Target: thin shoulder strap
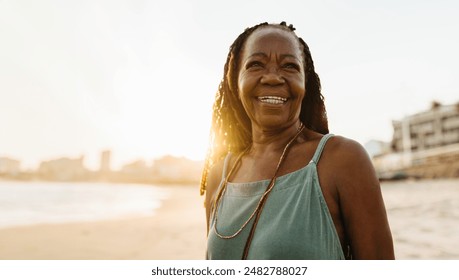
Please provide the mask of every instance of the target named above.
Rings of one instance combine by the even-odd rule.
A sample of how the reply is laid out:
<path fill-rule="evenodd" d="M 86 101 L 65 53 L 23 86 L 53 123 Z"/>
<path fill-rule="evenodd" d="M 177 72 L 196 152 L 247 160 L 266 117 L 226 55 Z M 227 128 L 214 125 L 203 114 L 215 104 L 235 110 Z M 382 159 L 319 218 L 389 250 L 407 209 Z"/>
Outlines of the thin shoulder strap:
<path fill-rule="evenodd" d="M 317 164 L 319 160 L 326 143 L 328 140 L 329 139 L 335 135 L 332 134 L 327 134 L 323 136 L 319 143 L 317 147 L 314 155 L 311 161 Z"/>

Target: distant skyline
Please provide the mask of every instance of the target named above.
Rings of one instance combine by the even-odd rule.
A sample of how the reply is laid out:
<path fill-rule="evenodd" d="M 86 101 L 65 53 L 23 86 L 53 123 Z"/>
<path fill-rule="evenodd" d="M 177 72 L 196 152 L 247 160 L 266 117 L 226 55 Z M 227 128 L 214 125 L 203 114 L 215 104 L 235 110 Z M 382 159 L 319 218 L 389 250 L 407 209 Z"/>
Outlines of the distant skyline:
<path fill-rule="evenodd" d="M 357 140 L 362 144 L 373 139 L 390 141 L 392 134 L 391 121 L 419 111 L 427 110 L 433 100 L 446 104 L 459 102 L 459 35 L 459 3 L 455 1 L 356 1 L 260 1 L 154 1 L 132 0 L 99 1 L 3 0 L 0 4 L 0 155 L 20 159 L 24 167 L 35 168 L 40 161 L 58 158 L 86 156 L 86 164 L 91 168 L 99 166 L 101 150 L 112 150 L 113 169 L 139 158 L 154 159 L 168 154 L 202 160 L 206 153 L 213 98 L 223 73 L 223 67 L 230 44 L 247 27 L 264 21 L 273 22 L 287 21 L 297 27 L 297 33 L 308 43 L 321 80 L 328 113 L 330 132 Z"/>

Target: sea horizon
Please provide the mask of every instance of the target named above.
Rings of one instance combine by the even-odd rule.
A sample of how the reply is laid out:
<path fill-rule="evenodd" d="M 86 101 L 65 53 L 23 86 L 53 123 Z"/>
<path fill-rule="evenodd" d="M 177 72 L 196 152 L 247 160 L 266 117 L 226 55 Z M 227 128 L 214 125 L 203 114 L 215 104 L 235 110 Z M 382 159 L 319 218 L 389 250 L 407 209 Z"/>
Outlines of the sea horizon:
<path fill-rule="evenodd" d="M 155 211 L 161 206 L 163 201 L 168 198 L 169 193 L 164 186 L 126 183 L 84 182 L 57 182 L 35 181 L 2 181 L 0 183 L 0 229 L 21 226 L 27 226 L 31 225 L 95 221 L 155 215 Z"/>

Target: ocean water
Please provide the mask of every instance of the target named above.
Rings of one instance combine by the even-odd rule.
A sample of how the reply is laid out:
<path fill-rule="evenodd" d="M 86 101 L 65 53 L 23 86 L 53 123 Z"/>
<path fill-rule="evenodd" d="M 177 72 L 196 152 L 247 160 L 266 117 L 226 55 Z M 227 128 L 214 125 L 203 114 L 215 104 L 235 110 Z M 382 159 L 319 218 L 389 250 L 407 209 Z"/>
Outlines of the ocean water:
<path fill-rule="evenodd" d="M 154 215 L 156 209 L 160 207 L 162 201 L 168 197 L 168 192 L 163 188 L 152 186 L 129 184 L 89 183 L 19 182 L 0 181 L 0 228 L 45 223 L 58 223 L 114 219 L 126 217 Z"/>

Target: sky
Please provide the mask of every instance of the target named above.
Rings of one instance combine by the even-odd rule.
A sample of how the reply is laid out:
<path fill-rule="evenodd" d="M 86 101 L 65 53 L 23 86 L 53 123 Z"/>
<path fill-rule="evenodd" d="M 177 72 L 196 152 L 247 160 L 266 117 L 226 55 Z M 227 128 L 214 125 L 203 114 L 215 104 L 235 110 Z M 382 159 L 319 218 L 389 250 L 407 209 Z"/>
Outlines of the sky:
<path fill-rule="evenodd" d="M 360 0 L 290 1 L 256 0 L 211 1 L 175 0 L 168 1 L 108 0 L 51 1 L 0 0 L 0 155 L 20 160 L 23 168 L 36 168 L 41 161 L 64 157 L 85 156 L 85 164 L 92 169 L 98 168 L 100 151 L 111 149 L 114 169 L 137 159 L 153 160 L 168 154 L 199 160 L 204 158 L 208 143 L 212 103 L 221 78 L 229 46 L 245 28 L 261 22 L 286 22 L 295 26 L 297 34 L 308 43 L 320 78 L 328 114 L 330 132 L 353 139 L 363 144 L 373 139 L 390 141 L 392 136 L 392 121 L 429 108 L 433 100 L 448 104 L 459 102 L 459 1 L 436 1 L 408 0 L 368 1 Z"/>

